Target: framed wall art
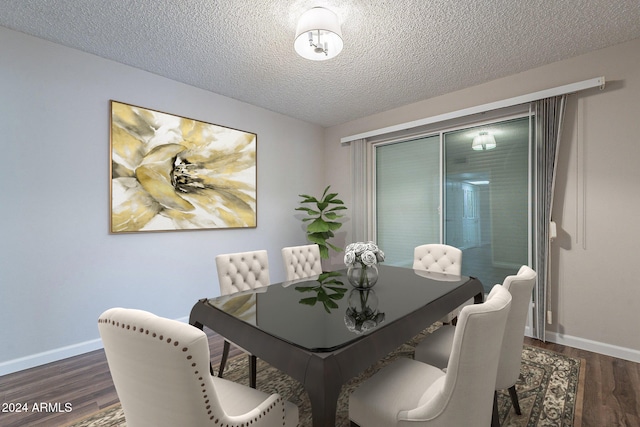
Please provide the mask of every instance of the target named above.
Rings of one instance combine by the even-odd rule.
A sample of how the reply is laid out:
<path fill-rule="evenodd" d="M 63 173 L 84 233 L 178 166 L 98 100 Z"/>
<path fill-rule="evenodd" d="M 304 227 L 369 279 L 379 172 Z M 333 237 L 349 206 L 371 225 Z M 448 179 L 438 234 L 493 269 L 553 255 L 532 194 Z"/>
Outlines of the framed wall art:
<path fill-rule="evenodd" d="M 256 157 L 257 134 L 173 115 L 111 100 L 110 145 L 111 149 L 110 188 L 111 203 L 110 232 L 117 233 L 232 228 L 255 228 L 257 220 Z"/>

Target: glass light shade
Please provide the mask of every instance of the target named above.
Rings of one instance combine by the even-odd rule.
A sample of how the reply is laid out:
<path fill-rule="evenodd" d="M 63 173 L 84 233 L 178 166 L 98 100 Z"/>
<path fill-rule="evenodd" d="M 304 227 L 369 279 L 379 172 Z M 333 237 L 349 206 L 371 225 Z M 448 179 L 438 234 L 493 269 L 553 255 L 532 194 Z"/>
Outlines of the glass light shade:
<path fill-rule="evenodd" d="M 472 149 L 477 151 L 488 150 L 496 148 L 496 142 L 494 136 L 489 134 L 486 132 L 480 132 L 480 134 L 473 139 Z"/>
<path fill-rule="evenodd" d="M 305 12 L 300 18 L 298 22 L 294 44 L 295 51 L 301 56 L 306 59 L 321 61 L 335 57 L 340 53 L 343 47 L 343 41 L 340 26 L 337 15 L 330 10 L 320 7 L 315 7 Z"/>

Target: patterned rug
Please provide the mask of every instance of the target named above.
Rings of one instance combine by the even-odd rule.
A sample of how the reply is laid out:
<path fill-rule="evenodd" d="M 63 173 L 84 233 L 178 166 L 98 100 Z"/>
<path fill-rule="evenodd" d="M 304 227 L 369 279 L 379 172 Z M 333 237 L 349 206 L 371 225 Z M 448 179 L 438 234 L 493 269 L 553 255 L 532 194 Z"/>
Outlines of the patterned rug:
<path fill-rule="evenodd" d="M 581 427 L 582 393 L 584 378 L 584 361 L 535 347 L 523 346 L 521 376 L 516 386 L 522 413 L 519 417 L 514 411 L 507 390 L 499 392 L 498 399 L 501 427 Z M 300 419 L 300 427 L 311 426 L 311 415 L 309 399 L 301 384 L 264 362 L 258 359 L 257 388 L 268 393 L 276 392 L 299 407 Z M 343 386 L 338 402 L 337 427 L 348 427 L 348 397 L 358 384 L 398 357 L 412 357 L 414 345 L 423 338 L 425 331 Z M 88 417 L 70 424 L 66 427 L 123 427 L 127 425 L 120 405 L 116 404 Z M 242 355 L 231 360 L 225 370 L 225 378 L 248 385 L 248 375 L 247 358 Z"/>

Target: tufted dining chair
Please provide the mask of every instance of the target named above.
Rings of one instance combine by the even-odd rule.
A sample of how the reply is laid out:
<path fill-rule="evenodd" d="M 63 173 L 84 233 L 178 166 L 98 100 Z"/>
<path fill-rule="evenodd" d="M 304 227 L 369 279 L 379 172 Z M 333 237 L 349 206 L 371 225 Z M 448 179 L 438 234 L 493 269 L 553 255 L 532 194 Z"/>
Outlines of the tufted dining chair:
<path fill-rule="evenodd" d="M 266 249 L 256 251 L 217 255 L 215 259 L 219 282 L 221 296 L 229 295 L 237 292 L 255 289 L 270 285 L 268 258 Z M 257 362 L 256 357 L 240 347 L 236 346 L 249 354 L 250 385 L 255 389 L 256 383 L 256 368 Z M 230 342 L 225 339 L 223 346 L 223 352 L 217 376 L 222 377 L 230 349 Z"/>
<path fill-rule="evenodd" d="M 523 264 L 517 274 L 508 276 L 504 279 L 502 287 L 509 291 L 512 296 L 512 301 L 502 345 L 495 390 L 508 389 L 515 412 L 521 416 L 521 411 L 515 386 L 520 374 L 525 325 L 529 309 L 529 305 L 537 274 L 529 267 Z M 456 328 L 450 325 L 444 325 L 426 337 L 416 346 L 414 358 L 419 361 L 442 368 L 446 367 L 449 359 Z"/>
<path fill-rule="evenodd" d="M 491 291 L 485 303 L 466 306 L 461 311 L 446 372 L 432 365 L 408 358 L 399 358 L 383 368 L 361 384 L 349 397 L 349 416 L 352 426 L 371 427 L 411 426 L 446 427 L 489 426 L 492 418 L 492 403 L 501 344 L 512 297 L 508 291 L 498 284 Z"/>
<path fill-rule="evenodd" d="M 443 244 L 427 244 L 418 246 L 414 250 L 414 259 L 413 268 L 416 269 L 460 276 L 462 265 L 462 251 L 455 247 Z"/>
<path fill-rule="evenodd" d="M 460 276 L 462 267 L 462 251 L 455 247 L 443 244 L 425 244 L 414 248 L 414 256 L 413 269 L 418 270 L 423 270 L 436 273 L 440 273 L 445 275 Z M 461 306 L 440 320 L 445 324 L 455 322 L 456 319 L 462 307 Z M 473 301 L 466 303 L 473 303 Z"/>
<path fill-rule="evenodd" d="M 305 278 L 322 274 L 322 268 L 319 248 L 317 244 L 288 247 L 282 248 L 282 255 L 286 276 L 288 281 Z"/>
<path fill-rule="evenodd" d="M 127 426 L 132 427 L 199 427 L 207 425 L 273 427 L 298 425 L 298 406 L 284 400 L 277 394 L 268 394 L 209 374 L 209 346 L 207 336 L 203 331 L 185 323 L 160 317 L 146 311 L 121 308 L 113 308 L 103 312 L 98 321 L 98 327 L 117 394 L 121 403 Z"/>

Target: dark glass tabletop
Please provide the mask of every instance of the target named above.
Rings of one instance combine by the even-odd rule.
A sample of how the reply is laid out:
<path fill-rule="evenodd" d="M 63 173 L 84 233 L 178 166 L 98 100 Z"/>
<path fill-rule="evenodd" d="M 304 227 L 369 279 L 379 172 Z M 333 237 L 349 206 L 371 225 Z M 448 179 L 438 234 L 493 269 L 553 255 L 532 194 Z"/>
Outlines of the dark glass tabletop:
<path fill-rule="evenodd" d="M 238 318 L 271 335 L 312 352 L 330 352 L 352 343 L 369 333 L 393 322 L 445 295 L 468 281 L 469 277 L 444 275 L 405 268 L 379 265 L 379 278 L 377 284 L 369 291 L 360 291 L 351 286 L 346 277 L 346 269 L 305 279 L 275 284 L 252 291 L 246 291 L 207 300 L 208 304 Z"/>

